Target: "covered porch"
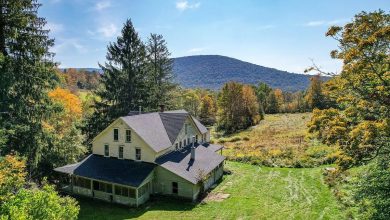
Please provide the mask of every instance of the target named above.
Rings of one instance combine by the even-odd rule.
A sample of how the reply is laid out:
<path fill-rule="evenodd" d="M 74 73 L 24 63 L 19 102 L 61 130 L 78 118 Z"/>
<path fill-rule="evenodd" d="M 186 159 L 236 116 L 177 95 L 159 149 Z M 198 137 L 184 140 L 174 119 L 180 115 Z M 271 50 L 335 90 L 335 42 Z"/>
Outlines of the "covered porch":
<path fill-rule="evenodd" d="M 67 193 L 71 194 L 75 194 L 94 198 L 110 202 L 126 205 L 133 206 L 137 206 L 142 204 L 146 202 L 149 198 L 152 191 L 152 180 L 148 181 L 138 187 L 136 187 L 125 185 L 86 178 L 70 174 L 66 177 L 63 178 L 60 184 L 61 190 Z"/>
<path fill-rule="evenodd" d="M 121 160 L 114 158 L 109 158 L 95 155 L 91 155 L 79 163 L 64 166 L 54 169 L 61 174 L 60 186 L 61 190 L 70 194 L 76 194 L 115 203 L 132 206 L 138 206 L 148 200 L 152 191 L 152 184 L 154 173 L 154 169 L 155 165 L 147 163 L 130 161 L 131 160 Z"/>

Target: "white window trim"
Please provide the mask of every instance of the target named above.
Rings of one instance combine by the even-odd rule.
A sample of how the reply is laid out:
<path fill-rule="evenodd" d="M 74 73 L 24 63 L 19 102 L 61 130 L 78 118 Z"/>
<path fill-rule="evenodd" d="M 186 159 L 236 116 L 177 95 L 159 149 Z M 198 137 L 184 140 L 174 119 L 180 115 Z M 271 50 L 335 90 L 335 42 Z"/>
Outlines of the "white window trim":
<path fill-rule="evenodd" d="M 142 149 L 140 147 L 136 147 L 135 150 L 135 161 L 141 161 L 142 159 Z M 140 159 L 137 159 L 137 149 L 141 150 L 140 151 Z"/>
<path fill-rule="evenodd" d="M 125 132 L 125 142 L 127 143 L 131 143 L 132 141 L 132 130 L 130 129 L 126 129 Z M 130 131 L 130 141 L 127 141 L 127 131 Z"/>
<path fill-rule="evenodd" d="M 113 134 L 112 132 L 113 137 L 112 135 L 113 139 L 113 142 L 119 142 L 120 136 L 119 128 L 115 127 L 113 129 Z M 115 138 L 115 129 L 118 130 L 118 138 L 116 141 Z"/>
<path fill-rule="evenodd" d="M 124 158 L 124 145 L 119 145 L 118 148 L 118 159 L 119 159 L 123 160 Z M 120 157 L 120 152 L 119 154 L 121 146 L 123 150 L 122 151 L 122 157 Z"/>
<path fill-rule="evenodd" d="M 110 145 L 107 143 L 104 144 L 103 155 L 104 157 L 110 157 Z M 106 156 L 106 152 L 105 148 L 106 144 L 108 147 L 108 155 Z"/>

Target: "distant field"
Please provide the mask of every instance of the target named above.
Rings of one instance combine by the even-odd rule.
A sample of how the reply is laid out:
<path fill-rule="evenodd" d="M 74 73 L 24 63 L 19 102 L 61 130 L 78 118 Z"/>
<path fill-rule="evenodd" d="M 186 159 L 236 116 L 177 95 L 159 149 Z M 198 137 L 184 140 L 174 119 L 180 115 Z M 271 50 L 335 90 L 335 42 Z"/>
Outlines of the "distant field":
<path fill-rule="evenodd" d="M 222 201 L 210 201 L 203 204 L 194 204 L 190 202 L 184 202 L 171 199 L 156 199 L 138 208 L 128 208 L 88 199 L 79 199 L 81 208 L 80 212 L 79 219 L 129 219 L 133 218 L 146 219 L 343 219 L 344 215 L 339 208 L 336 200 L 330 190 L 323 182 L 322 168 L 303 168 L 299 169 L 291 168 L 272 168 L 255 166 L 236 162 L 227 162 L 225 167 L 232 171 L 232 175 L 225 175 L 223 180 L 211 193 L 216 194 L 221 193 L 226 194 L 230 194 L 230 197 Z"/>
<path fill-rule="evenodd" d="M 214 132 L 213 137 L 214 142 L 225 145 L 223 153 L 229 160 L 233 160 L 269 166 L 284 167 L 312 167 L 320 165 L 333 163 L 337 155 L 337 149 L 326 146 L 316 141 L 306 138 L 307 127 L 306 125 L 310 118 L 312 113 L 297 113 L 293 114 L 280 114 L 266 115 L 264 120 L 261 121 L 260 124 L 249 129 L 226 137 Z"/>

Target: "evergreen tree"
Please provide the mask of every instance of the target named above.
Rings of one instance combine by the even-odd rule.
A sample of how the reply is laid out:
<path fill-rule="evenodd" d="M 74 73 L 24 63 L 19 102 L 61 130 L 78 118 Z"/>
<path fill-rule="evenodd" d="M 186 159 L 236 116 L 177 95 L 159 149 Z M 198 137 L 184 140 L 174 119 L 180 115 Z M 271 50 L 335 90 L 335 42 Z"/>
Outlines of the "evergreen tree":
<path fill-rule="evenodd" d="M 0 148 L 3 154 L 12 151 L 17 151 L 22 155 L 27 157 L 30 174 L 34 171 L 41 159 L 41 150 L 47 146 L 46 141 L 46 135 L 43 128 L 43 123 L 50 115 L 51 109 L 50 107 L 51 103 L 47 95 L 48 91 L 54 87 L 55 83 L 54 78 L 55 78 L 54 65 L 52 61 L 53 54 L 49 53 L 49 48 L 53 45 L 54 41 L 48 37 L 48 31 L 43 29 L 46 23 L 44 18 L 38 17 L 37 11 L 40 6 L 36 0 L 2 0 L 0 3 L 0 115 L 0 130 L 2 130 L 7 138 Z"/>
<path fill-rule="evenodd" d="M 151 78 L 148 80 L 149 100 L 149 106 L 151 110 L 157 110 L 160 104 L 171 106 L 172 98 L 172 92 L 177 85 L 173 83 L 174 75 L 172 71 L 173 60 L 170 57 L 170 53 L 167 47 L 166 41 L 164 40 L 162 35 L 151 34 L 149 38 L 146 46 L 148 69 L 148 76 Z"/>
<path fill-rule="evenodd" d="M 102 86 L 96 91 L 96 95 L 98 95 L 102 100 L 96 103 L 96 109 L 91 117 L 85 130 L 89 141 L 98 133 L 108 126 L 114 120 L 121 116 L 125 116 L 131 111 L 138 110 L 139 106 L 146 110 L 151 109 L 148 105 L 149 95 L 147 87 L 149 85 L 148 81 L 149 77 L 146 71 L 146 52 L 145 47 L 134 28 L 130 19 L 128 19 L 125 24 L 117 41 L 109 44 L 106 57 L 107 61 L 104 66 L 100 65 L 104 73 L 102 74 L 101 81 Z"/>
<path fill-rule="evenodd" d="M 260 82 L 257 88 L 256 89 L 256 93 L 259 103 L 259 110 L 262 118 L 263 118 L 265 113 L 265 109 L 267 105 L 267 98 L 269 94 L 272 90 L 273 89 L 266 84 L 267 83 Z"/>
<path fill-rule="evenodd" d="M 267 100 L 266 113 L 272 113 L 270 114 L 278 113 L 279 111 L 279 105 L 278 100 L 276 96 L 274 91 L 273 91 L 271 92 L 270 92 L 267 98 Z"/>

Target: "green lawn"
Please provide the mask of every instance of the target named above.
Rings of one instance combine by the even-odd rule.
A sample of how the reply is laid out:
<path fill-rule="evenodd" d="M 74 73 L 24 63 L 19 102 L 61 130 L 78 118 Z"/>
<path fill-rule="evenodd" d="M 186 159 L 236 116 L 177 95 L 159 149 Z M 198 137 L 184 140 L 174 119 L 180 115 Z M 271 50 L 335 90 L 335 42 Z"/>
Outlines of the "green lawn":
<path fill-rule="evenodd" d="M 213 201 L 202 204 L 197 204 L 169 199 L 155 199 L 138 208 L 128 208 L 88 199 L 79 199 L 81 208 L 79 216 L 80 219 L 129 219 L 133 218 L 146 219 L 342 219 L 344 216 L 330 190 L 322 181 L 322 168 L 303 168 L 299 169 L 287 168 L 272 168 L 256 166 L 235 162 L 227 162 L 226 167 L 232 171 L 232 175 L 225 175 L 223 181 L 211 193 L 221 192 L 222 193 L 230 194 L 230 197 L 221 202 Z"/>

